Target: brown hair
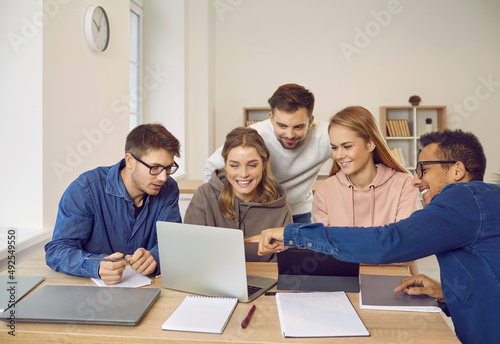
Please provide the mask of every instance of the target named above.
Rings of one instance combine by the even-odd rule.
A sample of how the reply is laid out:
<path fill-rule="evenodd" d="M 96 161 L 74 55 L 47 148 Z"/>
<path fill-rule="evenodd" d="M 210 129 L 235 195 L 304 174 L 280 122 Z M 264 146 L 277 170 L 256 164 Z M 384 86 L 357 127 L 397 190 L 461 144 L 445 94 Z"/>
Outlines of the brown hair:
<path fill-rule="evenodd" d="M 150 150 L 164 149 L 178 157 L 180 157 L 180 143 L 162 124 L 143 124 L 136 127 L 127 135 L 125 147 L 125 153 L 130 153 L 140 158 Z"/>
<path fill-rule="evenodd" d="M 374 117 L 367 109 L 359 106 L 351 106 L 340 111 L 331 118 L 328 130 L 335 125 L 341 125 L 352 130 L 367 143 L 368 143 L 371 139 L 375 146 L 372 156 L 375 164 L 381 163 L 397 171 L 402 172 L 409 173 L 408 170 L 397 161 L 391 153 L 378 127 Z M 335 175 L 340 169 L 340 167 L 336 161 L 334 161 L 330 172 L 330 176 Z"/>
<path fill-rule="evenodd" d="M 277 109 L 287 113 L 292 113 L 297 111 L 301 107 L 306 107 L 309 119 L 313 113 L 315 99 L 313 94 L 309 90 L 302 86 L 295 84 L 286 84 L 279 87 L 268 101 L 274 116 L 274 110 Z"/>
<path fill-rule="evenodd" d="M 263 163 L 263 170 L 262 179 L 257 187 L 258 192 L 264 196 L 260 202 L 264 204 L 276 200 L 279 196 L 278 190 L 279 186 L 271 172 L 270 167 L 270 153 L 264 141 L 257 131 L 251 128 L 238 127 L 228 133 L 221 154 L 226 164 L 229 152 L 234 148 L 239 147 L 254 147 L 261 158 Z M 234 192 L 232 186 L 226 178 L 222 191 L 218 199 L 219 209 L 224 216 L 232 220 L 237 220 L 237 216 L 234 207 Z"/>

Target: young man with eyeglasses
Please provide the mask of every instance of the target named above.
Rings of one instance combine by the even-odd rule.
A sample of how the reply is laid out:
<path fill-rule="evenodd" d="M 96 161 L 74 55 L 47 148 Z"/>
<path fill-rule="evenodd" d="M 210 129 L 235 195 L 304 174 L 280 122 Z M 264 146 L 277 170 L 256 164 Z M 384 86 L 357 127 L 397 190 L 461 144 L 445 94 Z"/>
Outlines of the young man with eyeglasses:
<path fill-rule="evenodd" d="M 180 143 L 169 131 L 159 124 L 144 124 L 133 129 L 127 136 L 125 148 L 125 157 L 114 166 L 97 168 L 84 173 L 71 183 L 61 198 L 58 214 L 52 240 L 45 247 L 47 265 L 53 269 L 68 274 L 85 277 L 101 278 L 105 284 L 115 284 L 120 281 L 127 262 L 138 273 L 146 275 L 159 273 L 159 260 L 156 230 L 156 221 L 182 222 L 178 206 L 179 190 L 177 184 L 170 176 L 179 168 L 173 157 L 180 157 Z M 92 260 L 103 258 L 113 259 L 117 261 L 106 261 Z"/>
<path fill-rule="evenodd" d="M 340 227 L 325 228 L 322 224 L 304 225 L 292 224 L 282 228 L 269 229 L 262 232 L 259 247 L 259 254 L 267 254 L 284 250 L 286 246 L 307 248 L 328 254 L 345 261 L 379 264 L 413 260 L 435 254 L 440 265 L 441 285 L 422 274 L 405 280 L 394 291 L 403 290 L 409 294 L 427 294 L 439 300 L 451 315 L 458 338 L 464 343 L 500 343 L 500 208 L 500 186 L 483 182 L 486 165 L 486 158 L 481 144 L 473 134 L 455 130 L 424 134 L 420 139 L 423 148 L 420 154 L 413 185 L 418 188 L 423 196 L 425 208 L 412 214 L 409 218 L 383 227 L 356 228 Z"/>

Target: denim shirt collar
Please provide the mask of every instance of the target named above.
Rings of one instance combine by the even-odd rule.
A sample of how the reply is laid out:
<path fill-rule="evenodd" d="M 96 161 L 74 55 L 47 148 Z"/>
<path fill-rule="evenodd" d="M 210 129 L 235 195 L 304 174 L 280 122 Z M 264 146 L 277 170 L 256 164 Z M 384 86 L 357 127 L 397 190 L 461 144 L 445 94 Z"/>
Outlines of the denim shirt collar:
<path fill-rule="evenodd" d="M 114 196 L 123 198 L 128 201 L 132 201 L 129 196 L 122 179 L 120 175 L 120 171 L 125 167 L 125 159 L 122 160 L 110 168 L 109 172 L 107 176 L 106 185 L 106 193 Z"/>
<path fill-rule="evenodd" d="M 120 172 L 125 166 L 125 159 L 123 159 L 115 165 L 111 167 L 107 176 L 106 185 L 106 193 L 113 196 L 122 198 L 133 206 L 133 202 L 128 193 L 121 177 Z M 136 220 L 136 226 L 135 224 L 132 236 L 146 219 L 148 206 L 150 202 L 150 197 L 146 193 L 144 196 L 144 207 L 139 216 Z"/>

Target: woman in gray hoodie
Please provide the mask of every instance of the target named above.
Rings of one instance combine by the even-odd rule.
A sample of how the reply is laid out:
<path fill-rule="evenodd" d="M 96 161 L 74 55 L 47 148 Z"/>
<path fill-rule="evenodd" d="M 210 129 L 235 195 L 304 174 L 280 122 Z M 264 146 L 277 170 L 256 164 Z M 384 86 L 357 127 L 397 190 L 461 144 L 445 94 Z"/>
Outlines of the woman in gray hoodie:
<path fill-rule="evenodd" d="M 209 181 L 200 186 L 195 193 L 186 211 L 184 223 L 238 229 L 243 231 L 245 238 L 260 234 L 263 229 L 284 226 L 292 222 L 292 216 L 290 207 L 286 202 L 286 192 L 275 180 L 270 170 L 270 153 L 263 140 L 255 129 L 239 127 L 230 132 L 227 136 L 222 151 L 225 166 L 219 170 L 214 170 Z M 258 244 L 246 244 L 246 261 L 267 261 L 274 260 L 274 255 L 261 256 L 257 255 Z"/>

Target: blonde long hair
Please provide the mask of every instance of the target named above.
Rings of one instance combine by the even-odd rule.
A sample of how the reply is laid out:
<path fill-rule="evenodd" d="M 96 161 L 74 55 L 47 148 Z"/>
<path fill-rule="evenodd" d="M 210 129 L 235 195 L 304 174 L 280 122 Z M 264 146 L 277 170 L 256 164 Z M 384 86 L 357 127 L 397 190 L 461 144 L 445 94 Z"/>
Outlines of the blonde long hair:
<path fill-rule="evenodd" d="M 375 148 L 372 153 L 373 160 L 375 164 L 381 163 L 399 172 L 409 173 L 409 172 L 391 153 L 385 140 L 384 140 L 379 128 L 373 115 L 366 109 L 360 106 L 350 106 L 352 107 L 347 107 L 336 114 L 331 118 L 328 130 L 329 131 L 333 125 L 340 125 L 351 129 L 367 143 L 371 140 L 375 144 Z M 330 177 L 334 175 L 340 170 L 339 164 L 334 160 L 330 173 Z"/>
<path fill-rule="evenodd" d="M 237 127 L 227 134 L 225 143 L 222 150 L 222 156 L 226 165 L 229 152 L 234 148 L 239 147 L 254 147 L 261 158 L 263 163 L 263 168 L 262 179 L 257 188 L 260 195 L 262 195 L 260 203 L 265 204 L 278 199 L 279 195 L 279 186 L 271 172 L 270 167 L 270 153 L 264 141 L 257 131 L 251 128 Z M 237 220 L 237 216 L 234 207 L 234 200 L 235 196 L 232 186 L 226 177 L 222 191 L 218 199 L 218 203 L 219 209 L 224 216 L 232 220 Z"/>

